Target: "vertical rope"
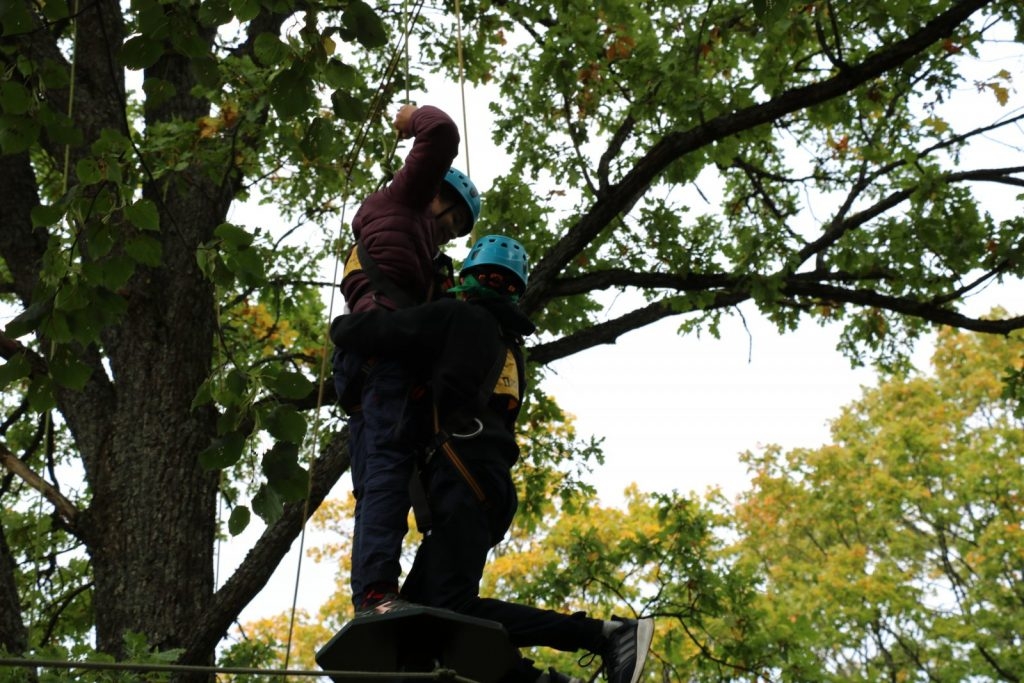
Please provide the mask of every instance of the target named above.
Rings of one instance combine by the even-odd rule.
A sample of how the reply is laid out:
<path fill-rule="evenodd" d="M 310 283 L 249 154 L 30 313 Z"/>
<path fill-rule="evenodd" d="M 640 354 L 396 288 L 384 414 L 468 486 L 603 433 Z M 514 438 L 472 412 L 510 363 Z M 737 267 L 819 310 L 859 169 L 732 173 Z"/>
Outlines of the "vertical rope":
<path fill-rule="evenodd" d="M 366 117 L 362 122 L 355 144 L 350 150 L 350 155 L 345 161 L 345 175 L 342 193 L 342 206 L 335 243 L 340 245 L 340 232 L 345 223 L 348 192 L 355 160 L 366 140 L 369 124 L 380 112 L 388 85 L 392 79 L 403 53 L 406 61 L 406 98 L 409 99 L 409 38 L 412 24 L 422 9 L 425 0 L 419 0 L 414 13 L 409 11 L 405 2 L 406 21 L 401 38 L 386 67 Z M 336 250 L 333 267 L 324 338 L 325 342 L 321 359 L 317 388 L 317 400 L 312 427 L 309 438 L 314 446 L 318 441 L 321 423 L 321 413 L 323 406 L 324 389 L 327 373 L 330 322 L 332 321 L 338 287 L 338 276 L 341 264 L 341 252 Z M 308 506 L 311 492 L 314 458 L 310 465 L 307 495 L 304 502 L 302 524 L 299 536 L 298 558 L 296 569 L 285 655 L 285 670 L 289 665 L 296 619 L 297 603 L 305 541 L 306 521 L 309 516 Z M 283 674 L 282 680 L 287 681 L 287 674 Z M 388 156 L 395 151 L 393 147 Z M 396 135 L 395 148 L 398 141 Z"/>
<path fill-rule="evenodd" d="M 460 93 L 462 116 L 462 127 L 463 137 L 465 144 L 465 171 L 466 175 L 472 178 L 469 155 L 469 129 L 466 108 L 464 62 L 462 28 L 460 4 L 460 0 L 454 0 L 454 10 L 456 17 L 456 27 L 458 70 Z"/>

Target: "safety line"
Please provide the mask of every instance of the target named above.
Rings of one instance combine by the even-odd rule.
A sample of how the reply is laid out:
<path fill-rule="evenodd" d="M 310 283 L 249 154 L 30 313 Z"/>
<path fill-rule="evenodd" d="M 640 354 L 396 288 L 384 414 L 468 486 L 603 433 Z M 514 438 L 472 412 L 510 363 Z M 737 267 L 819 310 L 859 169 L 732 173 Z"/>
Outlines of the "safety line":
<path fill-rule="evenodd" d="M 340 244 L 342 228 L 345 222 L 352 171 L 367 136 L 370 121 L 379 114 L 387 87 L 391 81 L 403 54 L 407 52 L 412 23 L 418 18 L 425 0 L 418 0 L 412 20 L 406 15 L 407 22 L 381 77 L 366 117 L 362 122 L 358 136 L 345 165 L 345 177 L 341 192 L 342 204 L 334 244 Z M 328 358 L 330 324 L 333 318 L 341 259 L 340 251 L 336 249 L 328 301 L 323 350 L 319 372 L 317 391 L 317 399 L 312 426 L 309 439 L 314 449 L 319 440 Z M 306 523 L 309 516 L 308 506 L 311 493 L 314 458 L 310 458 L 307 494 L 303 503 L 302 525 L 300 529 L 298 555 L 285 654 L 285 667 L 289 664 L 296 618 L 297 604 L 305 544 Z"/>
<path fill-rule="evenodd" d="M 462 115 L 463 123 L 462 130 L 465 152 L 465 172 L 468 177 L 472 178 L 470 165 L 469 144 L 469 132 L 466 108 L 464 64 L 462 31 L 462 27 L 460 5 L 460 0 L 455 0 L 454 5 L 454 12 L 456 16 L 456 27 L 458 70 Z"/>
<path fill-rule="evenodd" d="M 295 669 L 263 669 L 251 667 L 224 667 L 174 664 L 119 662 L 79 662 L 67 660 L 0 657 L 0 667 L 77 669 L 97 671 L 117 671 L 183 673 L 206 673 L 230 675 L 275 675 L 309 677 L 354 678 L 368 678 L 393 679 L 397 676 L 410 679 L 457 681 L 461 683 L 480 683 L 479 681 L 465 677 L 450 669 L 438 668 L 431 672 L 394 672 L 319 670 Z"/>

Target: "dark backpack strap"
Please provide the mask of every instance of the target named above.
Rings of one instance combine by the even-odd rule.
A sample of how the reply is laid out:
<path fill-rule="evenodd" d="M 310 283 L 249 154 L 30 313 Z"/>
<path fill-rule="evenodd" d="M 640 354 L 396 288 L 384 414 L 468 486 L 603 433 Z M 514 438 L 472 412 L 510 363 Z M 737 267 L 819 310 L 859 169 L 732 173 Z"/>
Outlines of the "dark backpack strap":
<path fill-rule="evenodd" d="M 413 306 L 417 303 L 408 293 L 402 290 L 391 281 L 382 271 L 363 244 L 361 240 L 357 240 L 355 248 L 359 262 L 375 290 L 381 293 L 393 302 L 400 308 L 405 308 Z"/>

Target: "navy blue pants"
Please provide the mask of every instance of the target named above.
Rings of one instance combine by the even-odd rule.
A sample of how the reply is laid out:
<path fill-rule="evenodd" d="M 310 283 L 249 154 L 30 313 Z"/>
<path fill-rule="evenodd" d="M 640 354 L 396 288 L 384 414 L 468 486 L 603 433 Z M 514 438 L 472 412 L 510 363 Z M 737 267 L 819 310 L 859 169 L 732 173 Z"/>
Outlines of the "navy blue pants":
<path fill-rule="evenodd" d="M 408 530 L 408 515 L 410 508 L 409 484 L 415 465 L 415 445 L 411 440 L 417 415 L 423 408 L 409 401 L 411 380 L 401 363 L 391 360 L 376 360 L 364 376 L 361 370 L 365 360 L 356 354 L 336 351 L 333 359 L 335 387 L 340 397 L 345 394 L 349 382 L 362 382 L 361 407 L 349 414 L 349 447 L 355 506 L 351 578 L 353 601 L 358 610 L 365 591 L 376 584 L 397 586 L 401 574 L 400 557 L 403 540 Z"/>
<path fill-rule="evenodd" d="M 402 596 L 407 600 L 502 623 L 516 647 L 543 646 L 566 651 L 585 649 L 592 651 L 599 649 L 602 622 L 588 617 L 583 613 L 566 614 L 479 596 L 479 587 L 489 551 L 502 539 L 510 526 L 517 507 L 517 498 L 508 463 L 493 455 L 496 449 L 488 449 L 486 433 L 479 438 L 453 441 L 454 447 L 488 498 L 482 505 L 461 474 L 439 450 L 428 469 L 427 488 L 432 516 L 432 530 L 422 541 L 409 574 L 402 587 Z M 530 660 L 522 658 L 504 683 L 533 683 L 541 673 Z"/>

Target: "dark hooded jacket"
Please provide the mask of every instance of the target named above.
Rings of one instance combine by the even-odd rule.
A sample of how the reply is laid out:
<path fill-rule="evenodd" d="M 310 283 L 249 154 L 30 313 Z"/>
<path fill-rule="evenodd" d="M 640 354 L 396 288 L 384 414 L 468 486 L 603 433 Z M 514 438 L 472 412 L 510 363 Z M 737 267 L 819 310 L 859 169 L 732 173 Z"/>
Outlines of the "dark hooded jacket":
<path fill-rule="evenodd" d="M 484 417 L 485 430 L 497 426 L 506 436 L 496 435 L 505 447 L 509 460 L 513 462 L 518 455 L 514 440 L 506 435 L 513 430 L 526 387 L 522 351 L 522 337 L 534 333 L 535 327 L 508 298 L 495 296 L 468 300 L 444 299 L 391 312 L 378 309 L 363 313 L 338 316 L 331 325 L 331 339 L 338 347 L 366 356 L 379 354 L 406 359 L 414 375 L 429 382 L 442 422 L 450 415 L 468 415 Z"/>
<path fill-rule="evenodd" d="M 441 245 L 435 242 L 431 201 L 438 194 L 445 176 L 457 154 L 460 139 L 457 126 L 447 114 L 433 106 L 421 106 L 411 116 L 409 135 L 414 138 L 414 143 L 402 166 L 388 186 L 368 196 L 357 212 L 352 222 L 353 236 L 362 243 L 385 277 L 414 301 L 426 301 L 434 283 L 435 266 L 433 261 Z M 350 311 L 359 312 L 380 308 L 397 309 L 396 303 L 374 289 L 353 250 L 346 263 L 341 288 Z"/>

